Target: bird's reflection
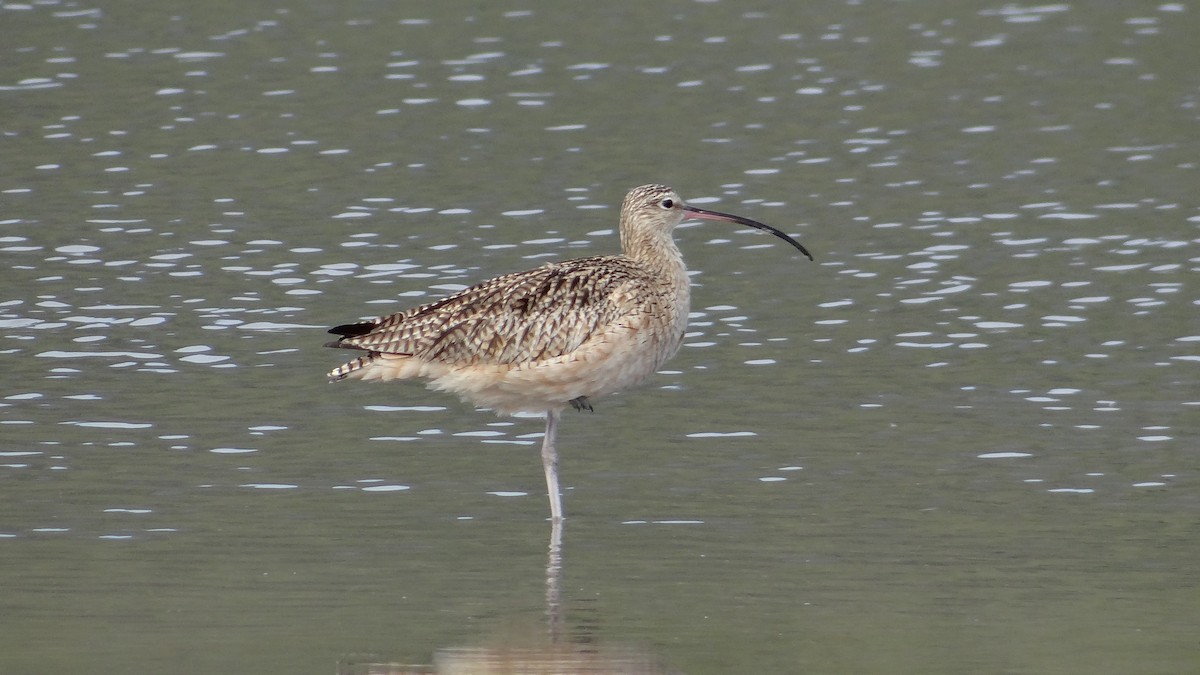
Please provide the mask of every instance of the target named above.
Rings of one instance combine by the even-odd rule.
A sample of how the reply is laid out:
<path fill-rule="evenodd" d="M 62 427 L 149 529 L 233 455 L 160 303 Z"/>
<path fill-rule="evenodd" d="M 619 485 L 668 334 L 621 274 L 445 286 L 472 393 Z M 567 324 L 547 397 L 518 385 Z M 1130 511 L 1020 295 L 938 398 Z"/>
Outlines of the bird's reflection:
<path fill-rule="evenodd" d="M 551 532 L 548 550 L 548 558 L 546 567 L 545 598 L 548 634 L 551 644 L 558 644 L 561 640 L 561 633 L 563 622 L 561 595 L 563 567 L 562 545 L 563 529 L 563 519 L 551 519 Z"/>
<path fill-rule="evenodd" d="M 563 557 L 563 520 L 552 520 L 545 573 L 545 596 L 546 630 L 544 635 L 509 635 L 503 643 L 489 640 L 489 646 L 448 647 L 436 650 L 431 665 L 419 665 L 379 662 L 360 659 L 344 660 L 338 666 L 337 675 L 498 675 L 568 673 L 622 675 L 665 675 L 677 673 L 664 667 L 647 651 L 625 647 L 599 644 L 589 632 L 563 639 L 565 621 L 562 598 Z"/>

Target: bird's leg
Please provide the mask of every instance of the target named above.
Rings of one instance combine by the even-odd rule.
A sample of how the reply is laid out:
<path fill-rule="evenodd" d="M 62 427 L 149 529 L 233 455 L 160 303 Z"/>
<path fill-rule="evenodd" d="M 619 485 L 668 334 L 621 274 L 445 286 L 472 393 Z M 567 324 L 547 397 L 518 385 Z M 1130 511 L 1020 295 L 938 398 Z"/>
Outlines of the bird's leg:
<path fill-rule="evenodd" d="M 569 401 L 569 404 L 577 411 L 581 411 L 586 410 L 590 412 L 595 412 L 590 402 L 586 396 L 580 396 Z"/>
<path fill-rule="evenodd" d="M 542 448 L 542 458 L 549 498 L 553 523 L 559 523 L 564 519 L 558 477 L 558 454 L 555 446 L 558 422 L 560 415 L 560 411 L 556 409 L 546 411 L 546 425 Z"/>

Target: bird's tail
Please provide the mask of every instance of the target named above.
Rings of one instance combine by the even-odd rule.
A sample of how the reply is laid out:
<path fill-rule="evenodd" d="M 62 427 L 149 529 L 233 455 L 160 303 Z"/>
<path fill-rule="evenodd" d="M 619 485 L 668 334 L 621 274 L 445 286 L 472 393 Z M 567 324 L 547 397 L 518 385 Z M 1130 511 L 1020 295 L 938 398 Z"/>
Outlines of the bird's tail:
<path fill-rule="evenodd" d="M 354 359 L 334 369 L 328 373 L 328 377 L 331 382 L 339 381 L 354 376 L 357 372 L 360 379 L 364 373 L 360 372 L 372 365 L 381 355 L 377 352 L 372 352 Z"/>

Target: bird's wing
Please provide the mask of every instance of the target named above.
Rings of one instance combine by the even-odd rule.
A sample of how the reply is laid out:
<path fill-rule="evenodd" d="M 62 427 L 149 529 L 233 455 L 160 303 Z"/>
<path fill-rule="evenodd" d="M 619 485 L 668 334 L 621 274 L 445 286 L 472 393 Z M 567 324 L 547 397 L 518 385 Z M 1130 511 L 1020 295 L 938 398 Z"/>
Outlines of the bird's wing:
<path fill-rule="evenodd" d="M 329 331 L 343 337 L 327 346 L 412 356 L 421 360 L 459 365 L 485 363 L 511 364 L 557 357 L 574 351 L 590 337 L 619 321 L 623 315 L 643 312 L 643 308 L 630 305 L 630 299 L 644 296 L 638 289 L 646 285 L 645 272 L 624 257 L 608 256 L 566 261 L 485 281 L 441 300 L 384 317 L 337 327 Z"/>

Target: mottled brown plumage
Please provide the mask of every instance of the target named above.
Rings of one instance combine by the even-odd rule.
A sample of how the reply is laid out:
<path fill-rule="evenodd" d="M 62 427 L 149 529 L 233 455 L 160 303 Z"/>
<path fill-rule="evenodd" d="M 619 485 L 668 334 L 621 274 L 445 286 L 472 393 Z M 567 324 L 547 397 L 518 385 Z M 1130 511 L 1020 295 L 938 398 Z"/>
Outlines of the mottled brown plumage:
<path fill-rule="evenodd" d="M 622 254 L 574 259 L 491 279 L 437 301 L 388 316 L 336 327 L 329 331 L 341 337 L 327 346 L 367 352 L 328 373 L 332 380 L 355 378 L 366 380 L 425 379 L 432 388 L 456 393 L 464 400 L 500 413 L 545 412 L 547 421 L 543 458 L 554 520 L 562 519 L 554 441 L 559 414 L 567 405 L 590 409 L 589 400 L 635 385 L 645 380 L 678 351 L 686 326 L 690 289 L 685 265 L 670 233 L 687 216 L 734 222 L 765 230 L 786 240 L 811 259 L 804 247 L 777 229 L 740 217 L 686 206 L 671 188 L 650 184 L 631 190 L 623 202 L 620 223 Z"/>

